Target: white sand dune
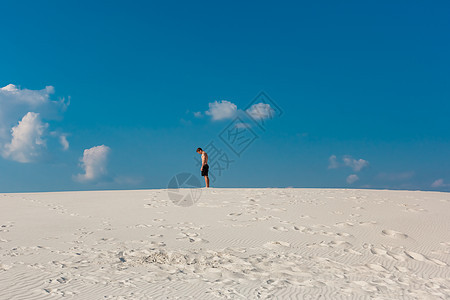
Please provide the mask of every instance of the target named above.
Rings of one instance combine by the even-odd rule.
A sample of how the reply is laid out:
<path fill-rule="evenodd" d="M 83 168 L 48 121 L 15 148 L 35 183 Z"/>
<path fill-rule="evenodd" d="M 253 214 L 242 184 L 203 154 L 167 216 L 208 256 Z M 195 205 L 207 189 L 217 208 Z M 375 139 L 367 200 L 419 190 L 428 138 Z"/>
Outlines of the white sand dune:
<path fill-rule="evenodd" d="M 213 189 L 203 190 L 198 201 L 189 207 L 176 205 L 171 201 L 167 190 L 74 192 L 22 194 L 0 194 L 0 299 L 269 299 L 450 299 L 450 194 L 435 192 L 333 189 Z"/>

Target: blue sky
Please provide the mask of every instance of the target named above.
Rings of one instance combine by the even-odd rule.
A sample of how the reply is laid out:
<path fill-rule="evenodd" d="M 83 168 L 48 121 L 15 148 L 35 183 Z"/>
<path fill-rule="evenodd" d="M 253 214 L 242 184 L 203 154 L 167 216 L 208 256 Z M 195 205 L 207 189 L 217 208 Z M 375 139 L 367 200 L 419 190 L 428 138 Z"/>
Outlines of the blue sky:
<path fill-rule="evenodd" d="M 11 192 L 110 189 L 165 188 L 171 177 L 181 172 L 190 172 L 200 176 L 195 150 L 213 141 L 233 162 L 211 184 L 217 187 L 329 187 L 409 189 L 450 191 L 450 55 L 450 6 L 446 0 L 429 3 L 405 1 L 287 2 L 257 1 L 253 2 L 169 1 L 160 2 L 134 1 L 9 1 L 2 4 L 0 51 L 0 151 L 0 192 Z M 218 137 L 237 116 L 244 116 L 242 130 L 252 130 L 257 137 L 239 157 Z M 264 131 L 244 114 L 251 103 L 263 103 L 267 114 L 257 114 L 257 119 L 264 122 Z M 252 102 L 261 90 L 265 92 L 273 102 Z M 274 107 L 274 103 L 282 110 L 281 116 Z"/>

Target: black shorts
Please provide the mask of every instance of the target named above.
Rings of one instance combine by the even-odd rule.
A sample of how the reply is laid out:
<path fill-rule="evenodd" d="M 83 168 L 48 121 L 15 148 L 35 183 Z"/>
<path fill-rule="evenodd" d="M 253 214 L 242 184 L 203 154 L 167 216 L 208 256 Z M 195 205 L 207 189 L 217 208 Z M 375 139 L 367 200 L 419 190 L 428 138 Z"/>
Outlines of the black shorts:
<path fill-rule="evenodd" d="M 203 166 L 203 170 L 201 172 L 201 176 L 208 176 L 209 166 L 210 165 L 206 164 Z"/>

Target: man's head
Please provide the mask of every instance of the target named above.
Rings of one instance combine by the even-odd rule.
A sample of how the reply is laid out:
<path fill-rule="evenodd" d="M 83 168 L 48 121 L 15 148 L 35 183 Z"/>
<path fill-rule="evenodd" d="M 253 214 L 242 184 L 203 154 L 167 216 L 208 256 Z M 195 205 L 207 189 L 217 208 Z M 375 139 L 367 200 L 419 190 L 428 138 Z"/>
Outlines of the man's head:
<path fill-rule="evenodd" d="M 196 152 L 198 153 L 202 153 L 203 152 L 202 148 L 198 147 L 200 148 L 197 148 Z"/>

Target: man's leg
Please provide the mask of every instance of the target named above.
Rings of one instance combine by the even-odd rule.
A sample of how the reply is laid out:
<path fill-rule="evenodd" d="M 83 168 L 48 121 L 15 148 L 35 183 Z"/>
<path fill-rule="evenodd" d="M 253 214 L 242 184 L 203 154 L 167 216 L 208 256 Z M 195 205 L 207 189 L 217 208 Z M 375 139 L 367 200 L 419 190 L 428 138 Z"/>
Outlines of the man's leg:
<path fill-rule="evenodd" d="M 205 178 L 205 184 L 208 189 L 209 186 L 209 177 L 208 176 L 204 176 Z"/>

